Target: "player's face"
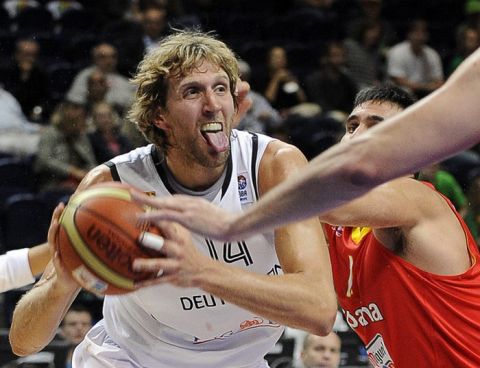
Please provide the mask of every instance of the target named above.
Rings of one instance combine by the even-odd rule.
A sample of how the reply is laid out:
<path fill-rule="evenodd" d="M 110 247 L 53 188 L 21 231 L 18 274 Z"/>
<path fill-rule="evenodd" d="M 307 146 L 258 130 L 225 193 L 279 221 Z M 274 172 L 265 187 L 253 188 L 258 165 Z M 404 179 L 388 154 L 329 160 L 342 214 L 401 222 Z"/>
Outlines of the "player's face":
<path fill-rule="evenodd" d="M 351 139 L 379 123 L 397 114 L 403 110 L 399 105 L 389 102 L 368 101 L 361 104 L 354 109 L 346 120 L 345 125 L 346 132 L 342 139 L 343 140 Z"/>
<path fill-rule="evenodd" d="M 336 334 L 332 333 L 326 336 L 310 336 L 309 339 L 310 340 L 307 348 L 303 350 L 301 357 L 304 365 L 307 368 L 335 368 L 339 367 L 340 361 L 341 343 L 339 338 Z"/>
<path fill-rule="evenodd" d="M 155 124 L 165 131 L 169 145 L 167 152 L 168 157 L 181 157 L 205 167 L 218 167 L 225 164 L 228 158 L 230 149 L 230 134 L 235 111 L 233 98 L 231 94 L 228 76 L 224 70 L 204 61 L 197 69 L 187 76 L 169 81 L 168 95 L 166 108 L 160 110 L 160 117 Z"/>

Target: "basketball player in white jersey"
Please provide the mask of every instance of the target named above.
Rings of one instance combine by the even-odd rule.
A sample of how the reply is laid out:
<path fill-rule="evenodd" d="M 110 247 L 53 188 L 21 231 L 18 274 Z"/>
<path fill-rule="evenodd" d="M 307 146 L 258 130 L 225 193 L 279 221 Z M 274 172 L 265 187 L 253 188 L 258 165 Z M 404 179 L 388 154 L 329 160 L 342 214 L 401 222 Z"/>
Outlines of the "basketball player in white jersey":
<path fill-rule="evenodd" d="M 179 368 L 187 367 L 214 368 L 236 367 L 251 368 L 267 367 L 264 357 L 282 334 L 284 324 L 324 335 L 331 330 L 336 314 L 336 304 L 328 252 L 318 219 L 311 219 L 276 230 L 232 242 L 223 243 L 188 232 L 176 225 L 161 225 L 170 262 L 162 277 L 168 283 L 142 288 L 124 296 L 105 296 L 103 319 L 95 325 L 74 352 L 73 368 L 126 367 Z M 131 184 L 144 191 L 160 197 L 180 193 L 203 198 L 228 211 L 241 211 L 249 207 L 268 191 L 304 166 L 307 162 L 298 149 L 265 136 L 232 130 L 231 126 L 237 111 L 236 85 L 238 78 L 238 69 L 235 57 L 225 44 L 208 35 L 194 32 L 179 32 L 167 38 L 143 60 L 134 79 L 139 88 L 129 116 L 152 144 L 115 158 L 91 171 L 78 187 L 79 192 L 96 183 L 117 180 Z M 65 312 L 79 291 L 78 285 L 66 273 L 57 256 L 36 287 L 22 298 L 15 311 L 10 336 L 13 352 L 25 356 L 42 349 L 51 339 Z M 58 225 L 59 207 L 55 210 L 48 241 L 53 244 Z"/>

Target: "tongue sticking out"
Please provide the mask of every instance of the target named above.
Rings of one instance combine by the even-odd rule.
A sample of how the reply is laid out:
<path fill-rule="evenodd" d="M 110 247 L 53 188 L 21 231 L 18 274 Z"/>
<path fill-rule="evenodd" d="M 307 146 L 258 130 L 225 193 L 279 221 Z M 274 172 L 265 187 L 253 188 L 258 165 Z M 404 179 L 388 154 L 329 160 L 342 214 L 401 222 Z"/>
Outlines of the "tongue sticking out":
<path fill-rule="evenodd" d="M 223 152 L 228 149 L 229 145 L 229 141 L 227 136 L 226 135 L 223 131 L 218 131 L 220 132 L 212 133 L 213 132 L 208 133 L 204 133 L 204 136 L 209 144 L 215 151 L 215 152 L 219 153 Z"/>

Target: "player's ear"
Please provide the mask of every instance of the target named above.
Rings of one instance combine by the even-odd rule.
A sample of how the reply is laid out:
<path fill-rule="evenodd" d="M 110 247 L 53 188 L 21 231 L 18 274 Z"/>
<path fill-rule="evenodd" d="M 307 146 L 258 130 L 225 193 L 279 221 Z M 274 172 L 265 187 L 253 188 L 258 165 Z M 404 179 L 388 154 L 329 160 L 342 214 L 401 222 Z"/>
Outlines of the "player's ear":
<path fill-rule="evenodd" d="M 167 130 L 170 129 L 170 125 L 167 120 L 165 111 L 166 112 L 165 108 L 159 107 L 158 107 L 156 112 L 154 121 L 153 122 L 155 126 L 163 130 Z"/>

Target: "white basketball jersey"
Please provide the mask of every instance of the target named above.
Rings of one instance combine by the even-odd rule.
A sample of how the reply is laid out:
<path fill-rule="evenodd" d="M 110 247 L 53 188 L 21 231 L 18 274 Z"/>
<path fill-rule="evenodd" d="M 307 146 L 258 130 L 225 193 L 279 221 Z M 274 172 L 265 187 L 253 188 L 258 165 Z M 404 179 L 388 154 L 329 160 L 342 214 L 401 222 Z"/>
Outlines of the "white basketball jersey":
<path fill-rule="evenodd" d="M 274 345 L 283 332 L 283 326 L 229 303 L 198 288 L 180 288 L 169 285 L 160 285 L 142 289 L 122 296 L 106 296 L 104 304 L 104 324 L 106 332 L 119 347 L 126 350 L 139 366 L 156 368 L 175 367 L 223 368 L 228 367 L 257 367 L 266 366 L 262 359 Z M 259 164 L 267 145 L 272 139 L 268 137 L 234 130 L 231 137 L 231 154 L 224 181 L 212 203 L 230 212 L 239 212 L 258 199 L 257 182 Z M 231 266 L 266 275 L 274 275 L 282 272 L 275 251 L 273 231 L 236 242 L 218 242 L 194 234 L 194 241 L 201 252 Z M 157 196 L 169 196 L 173 194 L 161 158 L 153 145 L 148 145 L 112 159 L 109 165 L 115 179 L 132 185 L 145 192 L 153 193 Z"/>

